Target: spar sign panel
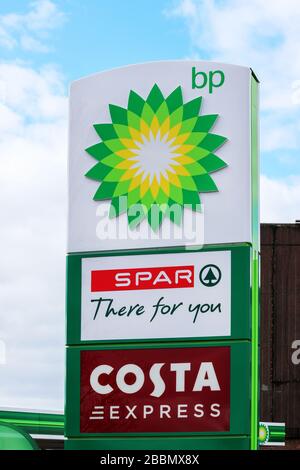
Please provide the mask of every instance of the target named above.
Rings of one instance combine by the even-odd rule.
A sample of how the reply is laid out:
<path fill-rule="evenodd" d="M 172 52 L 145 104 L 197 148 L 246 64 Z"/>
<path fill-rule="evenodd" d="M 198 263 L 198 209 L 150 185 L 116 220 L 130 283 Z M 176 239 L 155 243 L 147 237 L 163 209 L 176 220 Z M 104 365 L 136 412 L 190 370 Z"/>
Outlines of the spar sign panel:
<path fill-rule="evenodd" d="M 231 251 L 216 251 L 214 252 L 194 252 L 122 256 L 92 257 L 82 259 L 81 292 L 81 340 L 109 340 L 192 337 L 231 336 Z"/>
<path fill-rule="evenodd" d="M 170 432 L 228 432 L 230 428 L 230 347 L 222 347 L 157 349 L 94 351 L 81 351 L 80 433 L 107 433 Z"/>

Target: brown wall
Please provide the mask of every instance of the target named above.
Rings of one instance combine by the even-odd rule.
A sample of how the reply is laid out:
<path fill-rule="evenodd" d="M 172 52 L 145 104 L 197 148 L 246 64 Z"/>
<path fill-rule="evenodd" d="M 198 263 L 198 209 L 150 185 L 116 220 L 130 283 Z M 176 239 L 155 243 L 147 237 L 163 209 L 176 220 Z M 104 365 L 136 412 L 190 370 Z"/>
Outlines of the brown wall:
<path fill-rule="evenodd" d="M 292 354 L 296 350 L 292 348 L 292 343 L 296 340 L 300 340 L 300 224 L 261 224 L 261 231 L 261 408 L 260 419 L 266 421 L 285 422 L 287 427 L 287 437 L 300 437 L 300 363 L 297 365 L 292 363 Z M 300 352 L 297 357 L 300 359 Z"/>

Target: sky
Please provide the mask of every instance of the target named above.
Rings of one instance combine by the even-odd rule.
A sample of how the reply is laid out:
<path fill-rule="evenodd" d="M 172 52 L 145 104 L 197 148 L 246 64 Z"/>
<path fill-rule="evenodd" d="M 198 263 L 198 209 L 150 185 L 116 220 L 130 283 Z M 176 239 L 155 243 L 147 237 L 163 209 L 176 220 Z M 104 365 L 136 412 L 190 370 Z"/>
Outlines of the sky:
<path fill-rule="evenodd" d="M 170 59 L 205 59 L 251 66 L 261 81 L 261 221 L 266 222 L 293 222 L 300 217 L 300 2 L 295 0 L 192 0 L 61 0 L 1 0 L 0 5 L 0 202 L 1 212 L 0 237 L 0 407 L 16 407 L 36 409 L 63 410 L 64 358 L 65 285 L 68 89 L 71 81 L 96 72 L 132 63 Z"/>

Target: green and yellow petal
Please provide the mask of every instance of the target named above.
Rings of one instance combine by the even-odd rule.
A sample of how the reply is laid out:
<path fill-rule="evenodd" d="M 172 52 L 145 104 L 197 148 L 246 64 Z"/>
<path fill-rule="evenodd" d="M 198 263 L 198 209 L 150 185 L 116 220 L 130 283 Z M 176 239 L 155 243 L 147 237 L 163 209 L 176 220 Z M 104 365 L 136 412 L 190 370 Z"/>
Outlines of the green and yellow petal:
<path fill-rule="evenodd" d="M 180 85 L 165 98 L 158 84 L 154 84 L 145 100 L 132 89 L 129 93 L 127 109 L 113 103 L 109 105 L 111 123 L 94 124 L 94 128 L 101 141 L 87 148 L 86 152 L 98 161 L 86 174 L 87 177 L 100 183 L 93 200 L 99 201 L 111 199 L 110 218 L 117 217 L 126 211 L 130 228 L 135 227 L 146 218 L 153 231 L 158 229 L 166 216 L 175 224 L 180 224 L 182 220 L 182 211 L 185 205 L 189 205 L 195 212 L 201 210 L 200 192 L 219 191 L 210 174 L 228 166 L 215 152 L 226 142 L 227 138 L 210 132 L 218 118 L 217 114 L 199 116 L 202 102 L 201 96 L 184 103 L 182 90 Z M 161 157 L 166 159 L 165 166 L 160 166 L 156 163 L 155 144 L 160 146 Z M 153 163 L 142 161 L 145 156 L 155 159 Z M 127 206 L 121 203 L 121 199 L 127 197 Z M 151 143 L 151 151 L 143 151 Z"/>

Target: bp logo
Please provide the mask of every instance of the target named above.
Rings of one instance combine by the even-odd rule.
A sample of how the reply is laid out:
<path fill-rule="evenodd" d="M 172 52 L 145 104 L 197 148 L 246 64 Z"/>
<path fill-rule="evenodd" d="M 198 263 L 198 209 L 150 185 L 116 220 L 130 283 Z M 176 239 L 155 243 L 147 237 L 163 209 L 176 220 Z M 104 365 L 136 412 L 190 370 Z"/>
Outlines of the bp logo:
<path fill-rule="evenodd" d="M 219 191 L 210 174 L 228 165 L 214 153 L 227 139 L 210 131 L 218 118 L 218 114 L 208 115 L 200 115 L 202 96 L 184 104 L 180 85 L 166 98 L 156 83 L 145 100 L 134 91 L 130 91 L 127 109 L 113 104 L 109 105 L 111 123 L 94 124 L 94 128 L 102 141 L 85 150 L 98 161 L 88 172 L 86 176 L 101 183 L 94 196 L 95 201 L 111 200 L 109 218 L 117 217 L 126 211 L 130 227 L 137 226 L 145 217 L 153 230 L 157 230 L 165 217 L 179 225 L 182 218 L 182 209 L 186 206 L 195 211 L 201 210 L 200 192 Z M 181 210 L 172 210 L 175 205 Z M 126 204 L 121 202 L 126 198 Z"/>
<path fill-rule="evenodd" d="M 260 423 L 259 428 L 259 435 L 258 440 L 260 444 L 266 444 L 269 440 L 270 435 L 269 433 L 269 429 L 267 425 L 263 423 Z"/>

